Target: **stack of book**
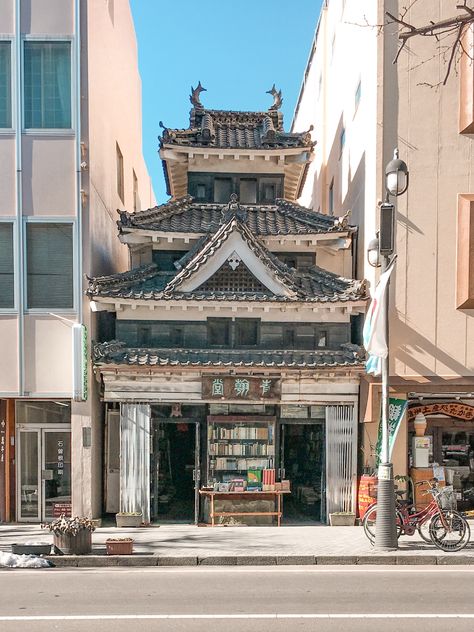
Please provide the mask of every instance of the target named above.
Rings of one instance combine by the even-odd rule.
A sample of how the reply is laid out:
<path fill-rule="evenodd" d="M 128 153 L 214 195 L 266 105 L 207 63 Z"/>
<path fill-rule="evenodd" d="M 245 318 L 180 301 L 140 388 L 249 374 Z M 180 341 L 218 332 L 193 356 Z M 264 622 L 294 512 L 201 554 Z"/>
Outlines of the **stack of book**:
<path fill-rule="evenodd" d="M 264 469 L 263 472 L 263 491 L 274 491 L 275 487 L 275 469 Z"/>

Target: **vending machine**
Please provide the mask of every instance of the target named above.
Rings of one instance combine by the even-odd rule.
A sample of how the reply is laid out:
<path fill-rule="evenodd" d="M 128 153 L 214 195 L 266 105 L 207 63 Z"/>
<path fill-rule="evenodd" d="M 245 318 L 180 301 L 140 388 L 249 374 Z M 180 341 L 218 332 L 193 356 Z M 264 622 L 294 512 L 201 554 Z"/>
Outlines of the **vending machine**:
<path fill-rule="evenodd" d="M 418 468 L 424 468 L 429 467 L 429 459 L 431 451 L 432 440 L 432 436 L 414 436 L 412 440 L 412 449 L 413 467 Z"/>

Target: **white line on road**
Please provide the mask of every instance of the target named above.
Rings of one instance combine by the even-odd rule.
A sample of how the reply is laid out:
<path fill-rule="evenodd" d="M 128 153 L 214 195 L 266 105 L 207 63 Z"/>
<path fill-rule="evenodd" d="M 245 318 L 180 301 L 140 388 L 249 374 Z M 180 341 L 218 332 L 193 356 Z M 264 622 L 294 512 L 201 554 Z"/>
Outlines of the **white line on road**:
<path fill-rule="evenodd" d="M 466 567 L 454 565 L 439 566 L 427 565 L 405 565 L 401 566 L 383 565 L 378 566 L 362 565 L 357 566 L 347 565 L 308 566 L 304 565 L 290 566 L 273 565 L 268 567 L 252 566 L 227 566 L 194 566 L 172 567 L 109 567 L 99 568 L 85 567 L 81 568 L 73 567 L 59 567 L 52 569 L 22 569 L 18 571 L 22 576 L 30 574 L 36 575 L 40 572 L 47 571 L 47 576 L 54 575 L 58 572 L 84 574 L 117 573 L 123 574 L 144 573 L 220 573 L 310 573 L 409 573 L 415 573 L 474 573 L 474 565 Z M 11 569 L 8 569 L 10 580 L 13 576 Z M 0 568 L 0 574 L 3 569 L 7 573 L 7 569 Z"/>
<path fill-rule="evenodd" d="M 102 620 L 170 620 L 181 619 L 185 620 L 238 619 L 357 619 L 474 619 L 474 614 L 434 614 L 428 613 L 424 614 L 418 613 L 411 614 L 375 613 L 325 613 L 303 614 L 279 614 L 275 613 L 261 614 L 161 614 L 111 615 L 36 615 L 14 616 L 0 616 L 0 621 L 79 621 Z"/>

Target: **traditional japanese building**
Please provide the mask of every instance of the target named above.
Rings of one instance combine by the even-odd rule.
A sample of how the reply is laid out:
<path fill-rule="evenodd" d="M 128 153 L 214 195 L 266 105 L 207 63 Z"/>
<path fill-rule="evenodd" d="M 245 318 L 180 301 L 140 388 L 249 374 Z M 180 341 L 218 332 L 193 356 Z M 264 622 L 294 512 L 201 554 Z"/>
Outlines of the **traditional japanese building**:
<path fill-rule="evenodd" d="M 159 148 L 171 201 L 137 213 L 120 212 L 119 239 L 129 246 L 132 266 L 129 272 L 91 279 L 88 291 L 94 310 L 102 312 L 102 338 L 94 346 L 95 369 L 107 407 L 106 511 L 143 511 L 144 520 L 207 520 L 210 513 L 266 513 L 272 500 L 250 494 L 259 489 L 292 489 L 285 499 L 284 519 L 325 521 L 328 512 L 353 509 L 357 463 L 357 420 L 359 377 L 364 365 L 356 339 L 367 298 L 364 282 L 352 280 L 352 256 L 357 232 L 343 219 L 310 211 L 296 204 L 314 148 L 310 133 L 286 133 L 283 128 L 281 93 L 272 88 L 274 103 L 265 113 L 207 110 L 200 102 L 201 84 L 190 96 L 192 104 L 188 129 L 164 129 Z M 218 520 L 268 520 L 268 516 L 220 516 Z M 222 492 L 217 509 L 206 495 L 214 489 Z"/>

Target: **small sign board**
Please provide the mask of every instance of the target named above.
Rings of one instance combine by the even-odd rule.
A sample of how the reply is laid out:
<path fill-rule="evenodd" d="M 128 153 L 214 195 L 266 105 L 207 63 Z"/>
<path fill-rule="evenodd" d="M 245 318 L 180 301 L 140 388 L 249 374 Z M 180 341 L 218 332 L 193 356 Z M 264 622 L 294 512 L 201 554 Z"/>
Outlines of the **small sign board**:
<path fill-rule="evenodd" d="M 53 503 L 53 518 L 58 518 L 63 515 L 66 517 L 72 517 L 72 503 Z"/>
<path fill-rule="evenodd" d="M 280 417 L 283 418 L 308 418 L 308 406 L 293 404 L 286 404 L 281 406 Z"/>
<path fill-rule="evenodd" d="M 204 376 L 202 379 L 202 398 L 208 400 L 224 400 L 243 401 L 270 400 L 279 399 L 280 391 L 280 382 L 279 378 L 256 377 L 238 376 Z"/>

